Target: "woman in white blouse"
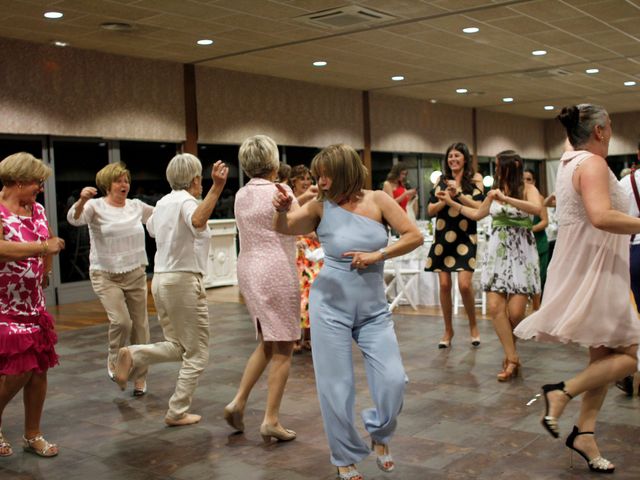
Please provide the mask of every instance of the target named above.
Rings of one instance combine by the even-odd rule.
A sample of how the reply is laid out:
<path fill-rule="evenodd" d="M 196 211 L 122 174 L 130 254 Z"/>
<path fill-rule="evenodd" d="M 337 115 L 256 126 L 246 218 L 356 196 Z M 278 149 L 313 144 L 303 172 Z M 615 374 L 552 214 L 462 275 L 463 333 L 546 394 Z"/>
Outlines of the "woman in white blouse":
<path fill-rule="evenodd" d="M 130 188 L 131 176 L 124 163 L 113 163 L 103 168 L 96 174 L 96 185 L 104 196 L 100 198 L 94 198 L 99 191 L 90 185 L 81 190 L 80 199 L 68 210 L 67 219 L 74 226 L 88 225 L 90 237 L 90 277 L 92 285 L 109 318 L 107 371 L 113 381 L 116 359 L 119 349 L 129 344 L 149 343 L 149 330 L 147 308 L 147 285 L 146 268 L 148 261 L 145 249 L 144 225 L 153 212 L 153 208 L 140 200 L 127 198 Z M 146 393 L 146 369 L 136 372 L 133 395 L 140 396 Z"/>
<path fill-rule="evenodd" d="M 164 420 L 168 426 L 179 426 L 197 423 L 202 417 L 189 412 L 193 395 L 200 376 L 207 364 L 209 355 L 209 322 L 207 298 L 203 282 L 210 243 L 210 234 L 207 222 L 226 183 L 228 169 L 222 161 L 217 161 L 212 168 L 213 185 L 200 203 L 196 200 L 202 196 L 202 165 L 197 157 L 187 153 L 177 155 L 170 161 L 165 174 L 173 191 L 159 200 L 147 226 L 150 235 L 156 239 L 157 248 L 152 285 L 152 293 L 165 340 L 148 345 L 133 345 L 121 348 L 116 361 L 115 380 L 123 391 L 128 381 L 137 371 L 155 363 L 178 361 L 182 362 L 175 390 L 169 402 L 169 407 Z"/>

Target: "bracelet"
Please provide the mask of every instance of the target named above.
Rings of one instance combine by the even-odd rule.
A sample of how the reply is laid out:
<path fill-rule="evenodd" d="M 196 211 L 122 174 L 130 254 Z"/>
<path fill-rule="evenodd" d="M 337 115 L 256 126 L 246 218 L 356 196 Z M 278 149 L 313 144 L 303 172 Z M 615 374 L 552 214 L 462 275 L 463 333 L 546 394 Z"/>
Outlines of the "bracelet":
<path fill-rule="evenodd" d="M 40 255 L 41 256 L 45 256 L 48 252 L 48 243 L 42 240 L 40 240 L 40 243 L 42 247 L 42 251 Z"/>
<path fill-rule="evenodd" d="M 384 261 L 388 259 L 388 254 L 385 248 L 381 248 L 379 251 L 379 252 L 382 256 L 382 260 Z"/>

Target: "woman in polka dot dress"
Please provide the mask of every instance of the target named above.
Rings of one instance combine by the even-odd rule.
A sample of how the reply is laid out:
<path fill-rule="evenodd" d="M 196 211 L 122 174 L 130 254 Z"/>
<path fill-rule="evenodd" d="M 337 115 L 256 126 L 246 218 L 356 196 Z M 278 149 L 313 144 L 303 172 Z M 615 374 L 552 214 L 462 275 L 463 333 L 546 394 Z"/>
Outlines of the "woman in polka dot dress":
<path fill-rule="evenodd" d="M 524 184 L 523 175 L 523 161 L 516 152 L 509 150 L 497 154 L 494 189 L 490 191 L 479 209 L 470 208 L 455 201 L 446 190 L 437 195 L 452 209 L 471 220 L 480 220 L 488 215 L 492 216 L 492 230 L 487 247 L 487 256 L 484 260 L 481 281 L 483 290 L 488 292 L 488 306 L 493 325 L 504 350 L 503 370 L 497 374 L 497 381 L 506 381 L 517 375 L 520 364 L 513 336 L 513 330 L 524 317 L 528 297 L 540 292 L 539 263 L 536 242 L 532 232 L 532 215 L 540 215 L 542 204 L 541 196 L 533 184 Z"/>
<path fill-rule="evenodd" d="M 429 253 L 425 270 L 438 273 L 440 289 L 439 293 L 445 327 L 445 332 L 438 345 L 439 348 L 449 348 L 454 333 L 452 322 L 452 287 L 451 272 L 458 272 L 458 284 L 469 321 L 471 341 L 473 346 L 479 346 L 480 340 L 476 323 L 474 294 L 472 284 L 472 277 L 476 264 L 476 246 L 477 242 L 476 223 L 461 215 L 458 208 L 451 208 L 436 196 L 440 191 L 448 191 L 450 195 L 462 204 L 472 208 L 478 208 L 483 200 L 482 175 L 474 174 L 468 147 L 463 143 L 454 143 L 448 147 L 445 157 L 446 161 L 443 175 L 431 194 L 428 212 L 431 217 L 436 216 L 435 238 Z"/>

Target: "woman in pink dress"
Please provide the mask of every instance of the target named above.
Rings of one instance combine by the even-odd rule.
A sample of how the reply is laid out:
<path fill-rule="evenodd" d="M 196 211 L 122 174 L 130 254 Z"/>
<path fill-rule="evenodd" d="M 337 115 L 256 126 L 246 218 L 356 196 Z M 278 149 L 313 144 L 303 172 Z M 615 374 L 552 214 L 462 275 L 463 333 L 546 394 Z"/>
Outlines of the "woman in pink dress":
<path fill-rule="evenodd" d="M 240 147 L 239 158 L 242 169 L 252 179 L 236 194 L 235 215 L 240 235 L 240 251 L 238 261 L 238 274 L 239 286 L 256 329 L 256 334 L 260 342 L 248 361 L 235 398 L 224 408 L 224 416 L 228 424 L 238 431 L 244 431 L 243 413 L 251 390 L 267 366 L 271 364 L 269 372 L 267 404 L 260 432 L 266 443 L 273 437 L 284 442 L 296 439 L 296 433 L 283 427 L 279 421 L 279 408 L 289 373 L 294 342 L 300 338 L 300 294 L 296 260 L 296 237 L 276 233 L 273 227 L 273 212 L 272 199 L 276 190 L 275 181 L 279 165 L 279 157 L 276 143 L 268 136 L 260 135 L 246 139 Z M 292 192 L 288 186 L 283 186 L 287 191 Z"/>
<path fill-rule="evenodd" d="M 615 468 L 613 464 L 601 456 L 594 434 L 597 416 L 605 398 L 609 384 L 635 371 L 637 367 L 637 347 L 640 340 L 640 324 L 629 300 L 629 234 L 640 233 L 640 219 L 628 215 L 628 198 L 606 162 L 612 130 L 608 113 L 601 107 L 587 103 L 563 109 L 558 118 L 565 126 L 573 151 L 565 152 L 560 161 L 556 183 L 557 215 L 559 230 L 553 257 L 550 264 L 541 308 L 519 324 L 514 333 L 520 338 L 563 343 L 574 342 L 589 349 L 590 361 L 588 367 L 570 380 L 542 386 L 546 409 L 541 424 L 556 439 L 559 435 L 558 420 L 568 402 L 579 394 L 584 394 L 577 422 L 565 443 L 567 447 L 581 455 L 587 461 L 590 471 L 610 474 Z"/>
<path fill-rule="evenodd" d="M 44 438 L 40 429 L 40 422 L 47 390 L 47 370 L 59 363 L 54 346 L 57 340 L 54 328 L 54 319 L 46 310 L 42 286 L 51 267 L 50 256 L 59 252 L 64 246 L 64 241 L 57 237 L 51 237 L 48 223 L 43 206 L 36 202 L 37 195 L 42 191 L 44 182 L 51 172 L 49 167 L 28 153 L 18 153 L 5 158 L 0 164 L 0 179 L 4 186 L 0 200 L 0 219 L 3 227 L 0 233 L 0 378 L 0 422 L 5 408 L 12 398 L 22 390 L 25 413 L 24 451 L 45 457 L 58 455 L 58 447 Z M 0 457 L 12 455 L 12 447 L 0 431 Z"/>

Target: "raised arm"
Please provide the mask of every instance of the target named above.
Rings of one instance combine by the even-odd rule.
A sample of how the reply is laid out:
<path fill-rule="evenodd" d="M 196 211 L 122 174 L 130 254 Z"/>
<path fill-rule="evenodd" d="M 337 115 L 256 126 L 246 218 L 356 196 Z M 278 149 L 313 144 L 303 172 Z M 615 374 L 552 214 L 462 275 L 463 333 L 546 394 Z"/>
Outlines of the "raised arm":
<path fill-rule="evenodd" d="M 79 226 L 87 224 L 91 219 L 85 215 L 82 219 L 81 217 L 85 209 L 84 209 L 86 202 L 97 195 L 97 190 L 95 187 L 87 186 L 82 189 L 79 200 L 73 204 L 67 213 L 67 219 L 69 223 L 75 226 Z"/>
<path fill-rule="evenodd" d="M 320 222 L 322 211 L 322 205 L 320 202 L 313 200 L 300 207 L 293 204 L 293 198 L 280 184 L 276 184 L 277 189 L 272 201 L 275 210 L 273 218 L 273 229 L 279 233 L 290 235 L 305 235 L 315 230 Z"/>
<path fill-rule="evenodd" d="M 212 168 L 212 174 L 213 184 L 212 186 L 203 200 L 198 206 L 191 217 L 191 222 L 194 228 L 198 230 L 202 230 L 206 227 L 207 222 L 211 215 L 219 197 L 222 192 L 228 176 L 228 168 L 222 161 L 218 160 L 214 164 Z"/>
<path fill-rule="evenodd" d="M 640 218 L 630 216 L 613 208 L 611 204 L 609 186 L 609 170 L 605 160 L 598 156 L 594 155 L 583 161 L 574 174 L 573 182 L 574 186 L 582 198 L 588 218 L 594 227 L 611 233 L 624 234 L 640 233 Z"/>

